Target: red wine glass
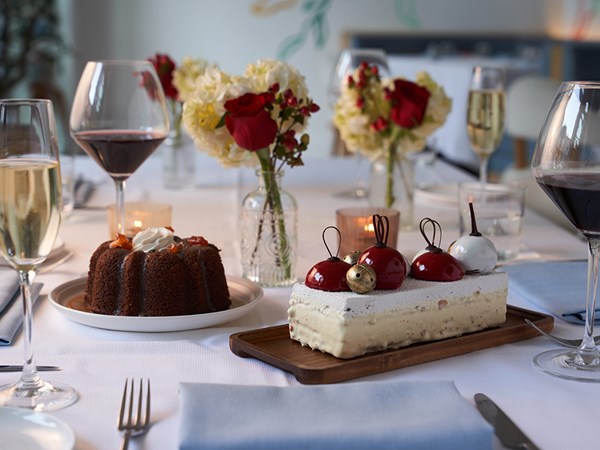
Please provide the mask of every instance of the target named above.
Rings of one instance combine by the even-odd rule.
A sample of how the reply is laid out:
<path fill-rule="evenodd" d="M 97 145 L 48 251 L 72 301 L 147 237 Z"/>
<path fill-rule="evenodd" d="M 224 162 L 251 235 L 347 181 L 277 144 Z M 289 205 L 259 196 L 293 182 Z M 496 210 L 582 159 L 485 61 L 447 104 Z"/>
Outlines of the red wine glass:
<path fill-rule="evenodd" d="M 70 119 L 70 133 L 79 146 L 101 166 L 114 179 L 116 190 L 116 207 L 117 229 L 118 233 L 127 234 L 124 228 L 125 208 L 124 195 L 126 181 L 138 168 L 158 147 L 167 136 L 169 129 L 169 122 L 164 93 L 154 68 L 149 61 L 121 60 L 113 61 L 93 61 L 86 64 L 78 85 L 72 107 Z"/>
<path fill-rule="evenodd" d="M 588 243 L 588 275 L 584 337 L 581 345 L 574 351 L 553 350 L 542 353 L 534 358 L 534 364 L 540 370 L 561 378 L 591 382 L 600 382 L 600 354 L 593 339 L 600 247 L 600 82 L 563 82 L 559 88 L 538 139 L 532 162 L 532 168 L 536 181 L 566 216 L 585 237 Z"/>

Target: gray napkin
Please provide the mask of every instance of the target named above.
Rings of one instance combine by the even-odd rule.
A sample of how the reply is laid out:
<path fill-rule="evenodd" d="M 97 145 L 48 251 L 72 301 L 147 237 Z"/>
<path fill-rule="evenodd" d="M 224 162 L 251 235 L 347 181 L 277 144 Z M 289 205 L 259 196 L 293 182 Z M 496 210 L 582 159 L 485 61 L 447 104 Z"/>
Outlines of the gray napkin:
<path fill-rule="evenodd" d="M 460 394 L 451 381 L 429 382 L 387 382 L 357 382 L 332 385 L 279 387 L 189 383 L 180 383 L 179 450 L 219 449 L 254 450 L 280 449 L 293 450 L 345 450 L 368 449 L 421 450 L 437 448 L 451 449 L 492 449 L 493 429 Z"/>
<path fill-rule="evenodd" d="M 23 313 L 17 272 L 12 269 L 0 269 L 0 346 L 11 345 L 13 340 L 23 321 Z M 43 285 L 40 283 L 34 283 L 31 289 L 32 301 L 35 303 L 39 297 L 39 293 Z"/>
<path fill-rule="evenodd" d="M 533 262 L 504 267 L 509 277 L 509 289 L 512 293 L 525 299 L 557 317 L 571 323 L 585 324 L 587 269 L 587 262 L 582 261 L 578 262 Z M 600 326 L 600 295 L 596 305 L 595 324 Z"/>

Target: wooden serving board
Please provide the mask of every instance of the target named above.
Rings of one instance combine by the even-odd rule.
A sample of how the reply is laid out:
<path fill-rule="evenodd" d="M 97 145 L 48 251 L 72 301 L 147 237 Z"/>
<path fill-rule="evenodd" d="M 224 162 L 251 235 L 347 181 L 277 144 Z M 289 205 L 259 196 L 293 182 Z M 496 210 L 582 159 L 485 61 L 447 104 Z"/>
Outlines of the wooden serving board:
<path fill-rule="evenodd" d="M 301 384 L 328 384 L 411 366 L 531 338 L 540 335 L 523 320 L 527 318 L 545 331 L 551 332 L 555 320 L 549 315 L 508 305 L 506 322 L 499 326 L 442 340 L 417 343 L 397 349 L 371 353 L 351 359 L 340 359 L 328 354 L 303 346 L 289 337 L 288 325 L 284 325 L 236 333 L 230 336 L 230 348 L 233 353 L 241 357 L 253 357 L 293 374 Z"/>

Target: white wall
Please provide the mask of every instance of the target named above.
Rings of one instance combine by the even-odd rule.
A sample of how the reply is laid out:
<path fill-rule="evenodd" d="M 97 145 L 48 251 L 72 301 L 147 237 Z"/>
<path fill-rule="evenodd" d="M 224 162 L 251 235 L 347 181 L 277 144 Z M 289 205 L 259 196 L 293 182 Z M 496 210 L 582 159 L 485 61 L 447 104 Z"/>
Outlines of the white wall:
<path fill-rule="evenodd" d="M 301 30 L 307 17 L 302 8 L 305 0 L 60 0 L 66 18 L 71 21 L 69 40 L 73 48 L 71 65 L 72 79 L 67 74 L 64 80 L 68 98 L 72 97 L 82 65 L 89 59 L 146 58 L 157 52 L 168 53 L 177 61 L 187 55 L 215 61 L 224 69 L 233 73 L 241 73 L 247 64 L 261 58 L 275 58 L 283 40 Z M 331 110 L 327 104 L 326 85 L 338 52 L 342 46 L 344 33 L 349 30 L 392 31 L 399 32 L 438 31 L 464 33 L 481 32 L 545 34 L 549 29 L 563 26 L 563 5 L 576 1 L 548 0 L 331 0 L 326 15 L 325 29 L 328 37 L 323 47 L 318 49 L 310 33 L 302 47 L 287 60 L 300 69 L 306 77 L 312 98 L 324 108 L 310 120 L 311 153 L 327 155 L 331 148 Z M 272 15 L 254 15 L 251 10 L 258 5 L 273 7 L 287 7 Z"/>

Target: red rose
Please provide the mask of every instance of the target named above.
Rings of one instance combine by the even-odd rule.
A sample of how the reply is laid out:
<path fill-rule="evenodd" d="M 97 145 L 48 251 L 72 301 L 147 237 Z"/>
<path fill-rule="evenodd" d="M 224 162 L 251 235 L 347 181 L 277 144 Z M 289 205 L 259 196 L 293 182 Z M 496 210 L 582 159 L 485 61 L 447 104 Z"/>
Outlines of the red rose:
<path fill-rule="evenodd" d="M 423 120 L 430 95 L 429 91 L 415 83 L 400 79 L 394 80 L 394 90 L 390 92 L 392 107 L 390 117 L 391 120 L 398 125 L 405 128 L 413 128 L 421 124 Z"/>
<path fill-rule="evenodd" d="M 157 54 L 153 58 L 149 58 L 149 60 L 154 66 L 166 97 L 177 101 L 178 92 L 173 83 L 173 73 L 176 67 L 176 65 L 172 59 L 166 54 Z"/>
<path fill-rule="evenodd" d="M 250 151 L 256 151 L 266 147 L 273 143 L 276 137 L 277 131 L 277 124 L 271 117 L 265 108 L 271 97 L 264 95 L 248 93 L 237 98 L 227 101 L 224 106 L 228 113 L 225 118 L 225 124 L 230 133 L 238 146 Z"/>
<path fill-rule="evenodd" d="M 152 73 L 148 71 L 143 71 L 140 73 L 135 73 L 141 76 L 141 80 L 140 84 L 147 92 L 151 100 L 158 100 L 158 87 L 156 83 Z"/>

